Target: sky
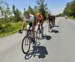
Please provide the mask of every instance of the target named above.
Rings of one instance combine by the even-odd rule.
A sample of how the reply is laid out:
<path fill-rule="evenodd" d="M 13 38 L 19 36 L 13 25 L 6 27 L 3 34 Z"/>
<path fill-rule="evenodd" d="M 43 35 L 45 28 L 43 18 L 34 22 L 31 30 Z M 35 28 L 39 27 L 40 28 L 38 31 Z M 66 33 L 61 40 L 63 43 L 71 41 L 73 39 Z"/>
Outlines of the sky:
<path fill-rule="evenodd" d="M 64 9 L 67 3 L 71 1 L 72 0 L 45 0 L 45 3 L 47 3 L 48 11 L 52 12 L 51 13 L 51 14 L 56 15 L 63 12 Z M 33 8 L 36 4 L 37 6 L 36 1 L 37 0 L 6 0 L 9 5 L 10 8 L 12 8 L 12 5 L 15 5 L 16 7 L 17 8 L 21 11 L 25 10 L 23 9 L 26 8 L 27 10 L 28 6 L 31 6 Z"/>

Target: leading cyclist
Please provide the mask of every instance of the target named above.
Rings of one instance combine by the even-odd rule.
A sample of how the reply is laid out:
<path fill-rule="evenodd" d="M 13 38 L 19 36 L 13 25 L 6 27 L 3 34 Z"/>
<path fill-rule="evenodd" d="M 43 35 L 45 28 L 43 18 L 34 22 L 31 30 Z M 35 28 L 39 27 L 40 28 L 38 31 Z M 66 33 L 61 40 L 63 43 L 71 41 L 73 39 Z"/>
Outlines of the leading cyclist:
<path fill-rule="evenodd" d="M 27 16 L 27 19 L 25 15 L 24 17 L 24 21 L 22 25 L 22 28 L 21 33 L 24 29 L 26 21 L 27 21 L 29 22 L 28 26 L 29 25 L 28 29 L 29 31 L 32 27 L 32 34 L 33 32 L 32 40 L 34 44 L 35 42 L 35 33 L 34 32 L 35 28 L 35 24 L 34 21 L 35 23 L 34 18 L 34 16 L 30 11 Z"/>

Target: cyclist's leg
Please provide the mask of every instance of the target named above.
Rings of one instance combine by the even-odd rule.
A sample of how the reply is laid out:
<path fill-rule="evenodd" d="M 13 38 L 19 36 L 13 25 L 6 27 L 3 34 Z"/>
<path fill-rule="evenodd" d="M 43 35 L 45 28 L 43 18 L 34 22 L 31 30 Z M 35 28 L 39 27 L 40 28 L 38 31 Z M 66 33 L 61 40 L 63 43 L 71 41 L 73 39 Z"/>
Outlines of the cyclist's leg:
<path fill-rule="evenodd" d="M 52 27 L 52 20 L 50 18 L 49 23 L 49 29 L 53 28 Z"/>
<path fill-rule="evenodd" d="M 38 30 L 40 34 L 40 22 L 38 20 Z"/>
<path fill-rule="evenodd" d="M 28 29 L 29 31 L 32 26 L 32 22 L 29 22 L 29 27 Z"/>
<path fill-rule="evenodd" d="M 43 38 L 43 20 L 41 20 L 41 32 Z"/>
<path fill-rule="evenodd" d="M 50 18 L 49 20 L 49 29 L 51 25 L 50 22 Z"/>
<path fill-rule="evenodd" d="M 40 23 L 41 29 L 43 29 L 43 24 L 42 19 Z"/>
<path fill-rule="evenodd" d="M 40 20 L 40 34 L 43 27 L 42 24 L 43 24 L 42 20 Z"/>
<path fill-rule="evenodd" d="M 53 28 L 55 24 L 54 20 L 55 21 L 53 18 Z"/>
<path fill-rule="evenodd" d="M 51 27 L 50 28 L 54 27 L 53 26 L 53 19 L 51 19 Z"/>
<path fill-rule="evenodd" d="M 52 27 L 54 27 L 55 23 L 55 16 L 53 16 L 52 19 Z"/>
<path fill-rule="evenodd" d="M 49 25 L 48 30 L 50 33 L 52 26 L 52 22 L 50 18 L 49 21 Z"/>
<path fill-rule="evenodd" d="M 23 21 L 21 30 L 18 31 L 21 33 L 22 33 L 25 27 L 25 21 L 24 23 Z"/>
<path fill-rule="evenodd" d="M 30 32 L 30 28 L 32 27 L 32 23 L 30 21 L 28 25 L 29 25 L 27 28 L 28 32 L 27 30 L 27 35 L 28 35 L 32 34 Z"/>
<path fill-rule="evenodd" d="M 54 26 L 54 19 L 52 19 L 52 29 Z"/>
<path fill-rule="evenodd" d="M 33 21 L 32 24 L 32 32 L 33 36 L 32 37 L 33 43 L 35 43 L 35 31 L 34 33 L 35 29 L 35 25 Z"/>
<path fill-rule="evenodd" d="M 25 22 L 23 22 L 22 26 L 22 30 L 24 30 L 25 24 Z"/>
<path fill-rule="evenodd" d="M 55 25 L 55 17 L 54 15 L 53 24 L 53 28 Z"/>

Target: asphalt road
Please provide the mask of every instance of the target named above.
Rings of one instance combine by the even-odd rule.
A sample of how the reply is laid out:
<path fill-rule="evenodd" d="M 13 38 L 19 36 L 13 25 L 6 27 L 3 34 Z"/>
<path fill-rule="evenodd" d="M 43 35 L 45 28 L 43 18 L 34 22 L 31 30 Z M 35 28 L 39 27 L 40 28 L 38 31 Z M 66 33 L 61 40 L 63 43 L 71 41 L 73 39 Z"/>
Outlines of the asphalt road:
<path fill-rule="evenodd" d="M 23 32 L 23 34 L 16 33 L 16 34 L 3 38 L 0 38 L 0 62 L 75 62 L 75 22 L 74 20 L 66 19 L 63 17 L 58 17 L 60 18 L 56 18 L 56 25 L 53 29 L 53 32 L 48 32 L 48 25 L 46 22 L 44 25 L 44 35 L 47 36 L 43 39 L 38 40 L 40 43 L 40 45 L 36 47 L 38 51 L 38 52 L 35 53 L 37 54 L 32 53 L 34 54 L 31 53 L 34 51 L 29 51 L 31 52 L 27 55 L 23 54 L 21 48 L 21 46 L 22 40 L 25 34 L 25 32 Z M 48 41 L 47 37 L 51 37 L 50 38 Z M 35 55 L 35 57 L 33 56 Z"/>

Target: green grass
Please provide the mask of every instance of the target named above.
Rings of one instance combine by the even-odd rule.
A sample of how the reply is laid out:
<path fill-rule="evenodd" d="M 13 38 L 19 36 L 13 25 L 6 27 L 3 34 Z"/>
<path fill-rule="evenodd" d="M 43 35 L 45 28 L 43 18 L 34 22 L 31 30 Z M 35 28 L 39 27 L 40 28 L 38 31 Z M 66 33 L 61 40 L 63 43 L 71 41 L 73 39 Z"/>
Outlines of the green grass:
<path fill-rule="evenodd" d="M 22 26 L 22 22 L 14 22 L 10 23 L 2 24 L 2 29 L 0 31 L 0 37 L 4 37 L 15 33 L 19 31 L 19 28 L 20 30 Z"/>
<path fill-rule="evenodd" d="M 75 17 L 71 16 L 68 18 L 75 20 Z"/>

